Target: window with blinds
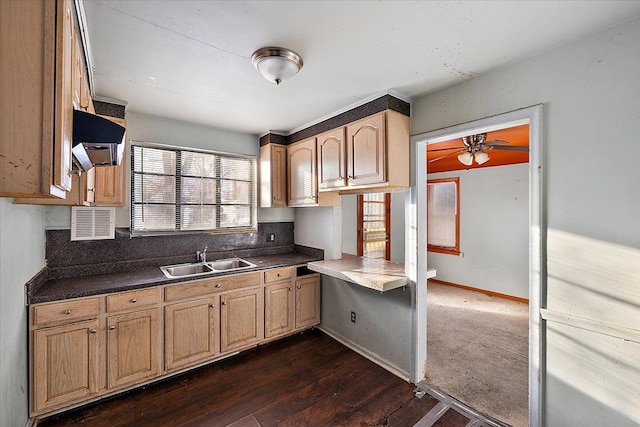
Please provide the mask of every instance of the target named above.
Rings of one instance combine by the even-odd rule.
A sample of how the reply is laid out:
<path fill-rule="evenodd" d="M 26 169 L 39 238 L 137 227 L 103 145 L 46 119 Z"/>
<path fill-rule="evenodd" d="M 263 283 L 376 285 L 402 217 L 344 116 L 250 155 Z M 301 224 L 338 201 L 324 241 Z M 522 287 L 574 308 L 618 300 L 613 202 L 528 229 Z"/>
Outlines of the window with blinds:
<path fill-rule="evenodd" d="M 217 231 L 221 232 L 246 231 L 255 231 L 257 227 L 256 212 L 256 162 L 254 157 L 240 156 L 150 145 L 138 145 L 134 143 L 131 147 L 131 231 L 133 235 L 160 234 L 179 232 Z"/>
<path fill-rule="evenodd" d="M 429 180 L 427 183 L 427 235 L 428 251 L 455 254 L 459 254 L 459 178 L 449 178 L 451 179 Z"/>

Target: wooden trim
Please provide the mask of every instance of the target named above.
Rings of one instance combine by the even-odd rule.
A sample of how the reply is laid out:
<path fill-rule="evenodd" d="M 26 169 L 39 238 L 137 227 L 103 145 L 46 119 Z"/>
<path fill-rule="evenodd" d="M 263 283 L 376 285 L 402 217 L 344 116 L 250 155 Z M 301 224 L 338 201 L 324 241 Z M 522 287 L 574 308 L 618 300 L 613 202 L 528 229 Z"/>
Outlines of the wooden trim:
<path fill-rule="evenodd" d="M 529 300 L 525 298 L 510 295 L 473 287 L 459 284 L 438 279 L 432 278 L 427 280 L 435 283 L 464 289 L 479 292 L 488 295 L 517 301 L 529 304 Z"/>
<path fill-rule="evenodd" d="M 363 239 L 364 241 L 363 228 L 363 205 L 364 199 L 362 193 L 357 196 L 357 256 L 363 256 L 364 245 Z"/>
<path fill-rule="evenodd" d="M 456 255 L 460 255 L 460 186 L 459 177 L 453 177 L 451 178 L 447 178 L 427 180 L 427 184 L 450 182 L 454 182 L 456 185 L 456 225 L 455 236 L 456 244 L 454 248 L 449 248 L 427 244 L 427 251 L 445 254 Z M 428 196 L 427 198 L 427 214 L 428 216 Z"/>
<path fill-rule="evenodd" d="M 458 250 L 450 249 L 442 247 L 430 245 L 428 245 L 427 250 L 428 252 L 437 253 L 459 256 L 462 253 Z"/>
<path fill-rule="evenodd" d="M 385 260 L 390 261 L 391 249 L 391 205 L 391 193 L 385 193 L 384 201 L 385 205 L 385 230 L 387 237 L 386 237 Z"/>

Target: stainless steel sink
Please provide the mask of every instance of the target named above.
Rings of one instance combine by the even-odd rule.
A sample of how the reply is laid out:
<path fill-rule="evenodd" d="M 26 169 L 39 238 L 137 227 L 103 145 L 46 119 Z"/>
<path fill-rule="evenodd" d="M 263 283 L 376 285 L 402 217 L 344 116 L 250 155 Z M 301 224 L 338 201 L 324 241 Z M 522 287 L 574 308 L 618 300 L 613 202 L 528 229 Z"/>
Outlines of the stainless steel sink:
<path fill-rule="evenodd" d="M 189 277 L 193 276 L 212 275 L 219 273 L 252 268 L 256 266 L 256 265 L 239 258 L 228 258 L 230 259 L 225 259 L 210 261 L 206 263 L 190 263 L 164 266 L 160 267 L 161 271 L 169 278 Z"/>
<path fill-rule="evenodd" d="M 239 269 L 250 268 L 255 267 L 255 265 L 244 260 L 239 258 L 230 258 L 232 259 L 227 259 L 212 261 L 206 264 L 215 271 L 225 271 Z"/>
<path fill-rule="evenodd" d="M 182 264 L 167 266 L 160 267 L 164 274 L 169 278 L 173 278 L 187 276 L 206 274 L 209 274 L 213 272 L 212 268 L 206 264 L 200 263 L 194 264 Z"/>

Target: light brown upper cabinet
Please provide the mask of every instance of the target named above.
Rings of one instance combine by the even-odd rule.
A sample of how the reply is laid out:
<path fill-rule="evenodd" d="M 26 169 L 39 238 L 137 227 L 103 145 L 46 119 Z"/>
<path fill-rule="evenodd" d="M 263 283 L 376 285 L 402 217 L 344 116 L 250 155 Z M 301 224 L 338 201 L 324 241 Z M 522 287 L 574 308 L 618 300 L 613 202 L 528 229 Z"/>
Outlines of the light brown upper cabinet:
<path fill-rule="evenodd" d="M 79 53 L 75 46 L 78 41 L 74 29 L 76 13 L 73 0 L 48 1 L 44 0 L 0 2 L 0 91 L 4 100 L 0 105 L 0 114 L 3 118 L 0 130 L 0 197 L 51 197 L 64 198 L 66 192 L 72 189 L 72 128 L 74 93 L 74 53 Z"/>
<path fill-rule="evenodd" d="M 380 113 L 346 125 L 347 135 L 347 162 L 348 184 L 354 186 L 368 184 L 384 183 L 386 179 L 386 156 L 385 119 L 385 113 Z"/>
<path fill-rule="evenodd" d="M 283 145 L 269 143 L 260 147 L 260 207 L 283 207 L 287 206 L 287 154 L 286 147 Z"/>
<path fill-rule="evenodd" d="M 364 118 L 318 136 L 318 184 L 320 192 L 338 191 L 342 194 L 361 192 L 365 190 L 409 187 L 409 118 L 398 112 L 388 110 Z"/>
<path fill-rule="evenodd" d="M 346 186 L 345 149 L 345 128 L 341 127 L 321 134 L 317 137 L 318 173 L 318 185 L 320 191 L 331 189 L 331 190 Z"/>
<path fill-rule="evenodd" d="M 288 169 L 289 174 L 288 187 L 288 196 L 289 206 L 293 207 L 297 206 L 316 205 L 317 201 L 316 151 L 316 138 L 311 138 L 292 144 L 287 147 Z"/>
<path fill-rule="evenodd" d="M 332 206 L 339 205 L 340 201 L 338 193 L 318 193 L 316 166 L 316 138 L 314 137 L 287 146 L 288 192 L 288 206 L 292 207 L 313 206 Z"/>

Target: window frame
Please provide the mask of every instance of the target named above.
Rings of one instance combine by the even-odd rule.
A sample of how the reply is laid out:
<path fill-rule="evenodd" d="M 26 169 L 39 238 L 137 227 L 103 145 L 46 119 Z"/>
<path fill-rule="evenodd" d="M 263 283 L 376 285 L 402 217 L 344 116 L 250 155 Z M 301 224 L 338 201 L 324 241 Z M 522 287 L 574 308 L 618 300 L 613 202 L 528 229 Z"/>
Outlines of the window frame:
<path fill-rule="evenodd" d="M 364 248 L 365 244 L 364 239 L 364 203 L 371 203 L 365 201 L 363 193 L 357 196 L 357 256 L 364 256 Z M 385 220 L 384 218 L 386 237 L 385 250 L 385 254 L 384 258 L 378 258 L 390 261 L 391 249 L 391 193 L 379 193 L 384 195 L 384 200 L 380 203 L 384 204 Z M 376 204 L 381 202 L 372 202 Z"/>
<path fill-rule="evenodd" d="M 427 250 L 429 252 L 453 255 L 459 256 L 461 252 L 460 251 L 460 181 L 459 177 L 453 177 L 451 178 L 429 179 L 427 181 L 427 194 L 428 192 L 428 185 L 430 184 L 447 183 L 454 182 L 456 190 L 455 235 L 455 247 L 446 247 L 427 243 Z M 427 205 L 427 217 L 429 214 L 429 206 Z M 427 242 L 428 242 L 429 231 L 427 228 Z M 427 204 L 430 203 L 427 196 Z M 428 218 L 427 220 L 427 226 L 428 228 Z"/>
<path fill-rule="evenodd" d="M 131 141 L 130 148 L 130 237 L 169 235 L 204 234 L 228 234 L 251 233 L 257 232 L 257 209 L 258 205 L 257 156 L 223 152 L 187 147 L 139 141 Z M 244 182 L 249 182 L 249 207 L 250 225 L 237 227 L 224 227 L 195 229 L 179 229 L 180 225 L 176 221 L 174 230 L 134 230 L 134 223 L 135 207 L 145 203 L 135 202 L 135 176 L 139 173 L 135 172 L 135 160 L 134 151 L 135 147 L 149 148 L 177 152 L 175 169 L 174 173 L 176 197 L 173 204 L 169 203 L 166 205 L 174 205 L 177 213 L 183 204 L 180 201 L 180 177 L 192 177 L 181 173 L 180 157 L 182 152 L 188 152 L 208 154 L 223 158 L 248 160 L 250 164 L 250 177 Z M 219 195 L 220 188 L 217 189 L 218 194 L 216 202 L 212 204 L 218 218 L 222 207 L 228 205 L 221 203 Z M 218 183 L 225 179 L 217 172 L 215 177 L 208 177 Z M 173 218 L 178 219 L 180 215 L 176 213 Z"/>

